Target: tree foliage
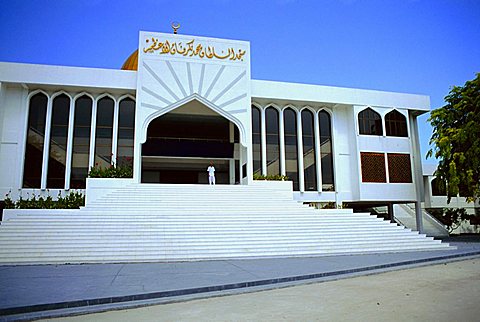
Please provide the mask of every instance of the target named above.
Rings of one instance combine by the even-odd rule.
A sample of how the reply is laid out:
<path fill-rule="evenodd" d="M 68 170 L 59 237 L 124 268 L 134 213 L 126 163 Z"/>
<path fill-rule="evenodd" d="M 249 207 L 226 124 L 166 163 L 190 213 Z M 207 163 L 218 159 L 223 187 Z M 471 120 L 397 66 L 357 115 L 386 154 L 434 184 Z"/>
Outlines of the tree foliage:
<path fill-rule="evenodd" d="M 446 105 L 431 112 L 429 120 L 434 129 L 430 142 L 434 147 L 428 151 L 427 158 L 433 155 L 440 161 L 435 174 L 439 182 L 446 182 L 448 202 L 459 193 L 471 202 L 480 196 L 480 72 L 475 79 L 466 82 L 464 86 L 454 86 L 445 98 Z"/>

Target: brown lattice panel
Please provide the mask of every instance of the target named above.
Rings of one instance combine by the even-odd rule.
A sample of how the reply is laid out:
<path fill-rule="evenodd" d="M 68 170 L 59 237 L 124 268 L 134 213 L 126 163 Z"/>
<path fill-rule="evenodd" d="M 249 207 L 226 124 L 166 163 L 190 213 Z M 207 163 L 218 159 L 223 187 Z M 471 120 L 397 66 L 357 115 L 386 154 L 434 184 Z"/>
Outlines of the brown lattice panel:
<path fill-rule="evenodd" d="M 402 154 L 390 153 L 386 155 L 388 159 L 389 179 L 389 183 L 412 183 L 412 176 L 410 156 L 409 154 Z"/>
<path fill-rule="evenodd" d="M 386 181 L 385 155 L 382 153 L 361 152 L 361 160 L 362 178 L 362 182 L 376 182 L 385 183 Z"/>

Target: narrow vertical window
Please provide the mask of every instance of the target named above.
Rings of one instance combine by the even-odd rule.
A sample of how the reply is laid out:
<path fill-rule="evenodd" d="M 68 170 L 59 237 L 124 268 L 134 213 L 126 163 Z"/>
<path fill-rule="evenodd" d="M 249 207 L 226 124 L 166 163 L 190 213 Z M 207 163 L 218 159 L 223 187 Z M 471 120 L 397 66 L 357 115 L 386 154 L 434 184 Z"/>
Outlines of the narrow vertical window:
<path fill-rule="evenodd" d="M 359 129 L 359 133 L 365 135 L 372 135 L 383 136 L 382 122 L 381 115 L 370 108 L 367 108 L 359 113 L 358 116 Z"/>
<path fill-rule="evenodd" d="M 65 188 L 66 155 L 67 149 L 68 125 L 69 121 L 70 99 L 67 95 L 62 94 L 54 98 L 52 108 L 51 130 L 50 135 L 49 151 L 47 185 L 48 188 Z"/>
<path fill-rule="evenodd" d="M 23 188 L 40 188 L 41 184 L 42 166 L 46 118 L 46 114 L 48 98 L 43 94 L 39 93 L 31 97 L 29 104 L 27 136 L 27 142 L 25 152 L 23 183 Z"/>
<path fill-rule="evenodd" d="M 117 156 L 117 165 L 122 166 L 133 166 L 134 142 L 135 111 L 135 103 L 131 98 L 126 98 L 121 101 L 119 105 L 119 126 L 118 133 Z"/>
<path fill-rule="evenodd" d="M 331 126 L 331 122 L 330 115 L 325 111 L 320 111 L 319 115 L 320 137 L 320 152 L 321 162 L 322 184 L 322 191 L 334 191 L 334 179 L 333 162 L 332 143 Z"/>
<path fill-rule="evenodd" d="M 90 142 L 91 126 L 92 108 L 93 102 L 91 98 L 85 95 L 76 100 L 75 104 L 74 127 L 74 133 L 72 153 L 72 163 L 70 187 L 76 189 L 82 189 L 86 187 L 86 178 L 88 174 Z"/>
<path fill-rule="evenodd" d="M 296 113 L 293 109 L 287 108 L 284 112 L 284 126 L 285 148 L 285 163 L 286 175 L 289 179 L 293 181 L 293 188 L 296 192 L 299 190 L 298 167 L 297 125 Z"/>
<path fill-rule="evenodd" d="M 402 114 L 399 112 L 395 110 L 394 110 L 386 114 L 385 118 L 386 132 L 387 136 L 406 137 L 408 136 L 407 127 L 406 117 Z"/>
<path fill-rule="evenodd" d="M 260 109 L 256 108 L 257 107 L 252 106 L 251 111 L 252 109 L 252 141 L 253 163 L 253 174 L 261 174 L 262 169 L 261 148 L 261 114 Z"/>
<path fill-rule="evenodd" d="M 105 97 L 98 101 L 97 107 L 97 111 L 95 145 L 95 165 L 102 167 L 109 167 L 111 164 L 112 148 L 113 126 L 114 102 L 111 98 Z"/>
<path fill-rule="evenodd" d="M 302 120 L 302 128 L 303 138 L 302 136 L 303 146 L 304 177 L 305 189 L 307 191 L 317 191 L 316 164 L 315 149 L 314 126 L 314 121 L 312 112 L 308 110 L 304 110 L 301 114 Z"/>
<path fill-rule="evenodd" d="M 272 107 L 266 108 L 266 137 L 267 171 L 267 175 L 280 175 L 280 160 L 279 127 L 279 114 L 277 110 Z"/>

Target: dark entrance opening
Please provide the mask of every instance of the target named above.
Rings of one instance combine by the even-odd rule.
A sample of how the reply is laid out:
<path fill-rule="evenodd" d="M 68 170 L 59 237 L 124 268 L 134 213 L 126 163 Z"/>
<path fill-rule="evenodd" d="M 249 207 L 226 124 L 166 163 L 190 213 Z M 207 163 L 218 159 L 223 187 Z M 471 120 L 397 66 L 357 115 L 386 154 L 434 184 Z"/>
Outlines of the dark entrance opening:
<path fill-rule="evenodd" d="M 217 184 L 227 184 L 232 183 L 231 167 L 235 167 L 235 151 L 238 147 L 239 134 L 237 128 L 228 120 L 198 102 L 190 102 L 184 106 L 152 121 L 147 129 L 147 140 L 142 146 L 142 182 L 147 183 L 208 183 L 207 170 L 210 161 L 214 162 L 216 170 L 216 178 Z"/>

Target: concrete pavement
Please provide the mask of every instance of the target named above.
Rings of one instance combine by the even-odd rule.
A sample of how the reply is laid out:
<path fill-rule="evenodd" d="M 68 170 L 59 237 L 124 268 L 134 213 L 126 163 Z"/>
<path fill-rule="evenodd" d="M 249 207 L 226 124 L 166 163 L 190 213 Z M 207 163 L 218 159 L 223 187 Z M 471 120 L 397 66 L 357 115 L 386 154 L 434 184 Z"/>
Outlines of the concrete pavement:
<path fill-rule="evenodd" d="M 202 297 L 276 288 L 294 284 L 317 281 L 323 281 L 409 267 L 462 259 L 474 256 L 480 256 L 480 241 L 477 236 L 448 239 L 452 245 L 458 246 L 458 250 L 426 252 L 420 252 L 318 257 L 256 259 L 171 263 L 104 264 L 84 265 L 0 266 L 0 320 L 28 319 L 42 317 L 49 317 L 148 305 Z"/>
<path fill-rule="evenodd" d="M 121 310 L 50 320 L 52 322 L 81 322 L 158 321 L 392 321 L 477 321 L 480 314 L 480 259 L 469 260 L 402 270 L 321 283 L 316 283 L 260 292 L 202 299 L 126 310 Z"/>

